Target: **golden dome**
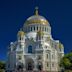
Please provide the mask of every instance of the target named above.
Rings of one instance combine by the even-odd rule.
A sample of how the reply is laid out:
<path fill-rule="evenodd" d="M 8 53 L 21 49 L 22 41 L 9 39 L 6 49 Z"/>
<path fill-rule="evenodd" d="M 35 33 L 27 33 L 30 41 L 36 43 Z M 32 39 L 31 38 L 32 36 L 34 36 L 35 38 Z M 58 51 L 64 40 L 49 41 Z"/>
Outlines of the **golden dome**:
<path fill-rule="evenodd" d="M 18 32 L 18 36 L 24 36 L 26 34 L 21 30 L 19 31 Z"/>
<path fill-rule="evenodd" d="M 32 16 L 27 19 L 25 23 L 26 25 L 29 24 L 29 25 L 32 24 L 37 24 L 48 25 L 50 23 L 45 19 L 47 18 L 43 18 L 45 17 L 39 15 L 38 12 L 38 8 L 36 7 L 35 11 L 35 15 Z"/>

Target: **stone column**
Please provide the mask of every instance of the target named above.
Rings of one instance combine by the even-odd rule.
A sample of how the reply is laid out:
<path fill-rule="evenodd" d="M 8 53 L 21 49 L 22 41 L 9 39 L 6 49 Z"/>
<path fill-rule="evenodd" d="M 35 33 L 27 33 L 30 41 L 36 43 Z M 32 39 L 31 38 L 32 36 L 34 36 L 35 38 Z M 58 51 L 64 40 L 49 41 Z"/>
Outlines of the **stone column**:
<path fill-rule="evenodd" d="M 35 71 L 39 70 L 37 68 L 37 61 L 35 61 L 34 66 L 34 71 Z"/>
<path fill-rule="evenodd" d="M 45 53 L 45 49 L 43 52 L 43 71 L 45 71 L 45 59 L 46 61 Z"/>

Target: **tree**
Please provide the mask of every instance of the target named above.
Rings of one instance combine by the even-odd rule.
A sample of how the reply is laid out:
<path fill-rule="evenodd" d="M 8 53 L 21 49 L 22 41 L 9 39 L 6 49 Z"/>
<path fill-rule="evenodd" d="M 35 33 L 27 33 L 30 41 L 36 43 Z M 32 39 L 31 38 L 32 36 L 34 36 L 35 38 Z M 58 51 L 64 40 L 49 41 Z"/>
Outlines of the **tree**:
<path fill-rule="evenodd" d="M 5 70 L 5 62 L 1 61 L 0 62 L 0 72 L 4 72 L 2 71 Z"/>
<path fill-rule="evenodd" d="M 67 54 L 61 59 L 60 64 L 60 66 L 64 68 L 66 70 L 72 70 L 72 52 L 71 52 Z"/>

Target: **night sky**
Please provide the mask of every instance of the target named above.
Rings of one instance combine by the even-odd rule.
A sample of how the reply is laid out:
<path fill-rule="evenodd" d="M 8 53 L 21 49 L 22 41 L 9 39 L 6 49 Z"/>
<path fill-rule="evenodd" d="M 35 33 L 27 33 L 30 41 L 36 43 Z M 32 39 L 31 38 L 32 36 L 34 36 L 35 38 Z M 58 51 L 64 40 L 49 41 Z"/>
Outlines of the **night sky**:
<path fill-rule="evenodd" d="M 0 0 L 0 60 L 6 60 L 7 47 L 11 41 L 15 41 L 17 38 L 17 34 L 18 30 L 22 27 L 25 21 L 28 17 L 33 15 L 34 14 L 34 10 L 37 5 L 39 8 L 39 14 L 45 17 L 49 22 L 51 26 L 52 30 L 52 35 L 54 39 L 57 39 L 61 41 L 64 45 L 65 49 L 65 53 L 67 53 L 71 51 L 72 49 L 72 0 Z"/>

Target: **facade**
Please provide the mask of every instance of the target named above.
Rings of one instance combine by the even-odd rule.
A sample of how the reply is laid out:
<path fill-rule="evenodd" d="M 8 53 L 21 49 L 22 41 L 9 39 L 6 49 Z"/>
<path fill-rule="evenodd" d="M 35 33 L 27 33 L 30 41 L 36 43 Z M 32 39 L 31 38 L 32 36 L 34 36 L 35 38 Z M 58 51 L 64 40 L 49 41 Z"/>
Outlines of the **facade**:
<path fill-rule="evenodd" d="M 60 60 L 64 55 L 64 49 L 63 45 L 59 40 L 55 40 L 52 38 L 51 31 L 51 27 L 47 19 L 42 16 L 41 17 L 38 13 L 38 9 L 36 7 L 35 13 L 36 14 L 28 18 L 25 22 L 23 26 L 20 30 L 19 32 L 18 30 L 17 39 L 15 42 L 11 42 L 9 46 L 8 45 L 7 61 L 6 70 L 9 72 L 17 71 L 18 70 L 20 72 L 19 70 L 28 71 L 37 71 L 42 70 L 40 71 L 54 72 L 58 72 L 60 69 L 59 64 Z"/>

